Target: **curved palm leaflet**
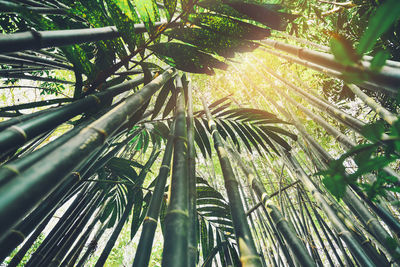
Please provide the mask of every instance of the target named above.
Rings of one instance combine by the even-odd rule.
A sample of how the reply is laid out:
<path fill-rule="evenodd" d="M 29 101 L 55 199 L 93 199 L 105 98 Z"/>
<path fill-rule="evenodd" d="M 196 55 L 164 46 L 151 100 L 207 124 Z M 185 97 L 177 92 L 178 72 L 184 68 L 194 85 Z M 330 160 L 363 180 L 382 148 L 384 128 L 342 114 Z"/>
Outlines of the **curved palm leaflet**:
<path fill-rule="evenodd" d="M 0 59 L 4 90 L 18 87 L 39 91 L 47 100 L 0 107 L 0 117 L 9 119 L 0 121 L 0 261 L 12 266 L 105 266 L 125 226 L 129 223 L 130 239 L 138 241 L 132 266 L 148 266 L 152 256 L 158 221 L 164 238 L 161 266 L 337 266 L 367 266 L 400 264 L 399 217 L 386 202 L 398 202 L 399 175 L 387 165 L 399 158 L 397 117 L 370 100 L 355 84 L 396 98 L 400 77 L 397 62 L 387 60 L 386 53 L 367 59 L 363 56 L 399 17 L 394 11 L 398 5 L 392 0 L 382 5 L 355 49 L 342 35 L 332 33 L 331 54 L 322 46 L 321 52 L 270 39 L 271 34 L 298 31 L 298 23 L 306 19 L 289 4 L 250 0 L 140 0 L 86 0 L 82 1 L 50 0 L 41 1 L 23 0 L 17 1 L 0 1 Z M 366 125 L 281 77 L 266 66 L 253 70 L 267 81 L 275 92 L 317 122 L 349 150 L 336 160 L 308 134 L 294 112 L 271 98 L 269 102 L 280 112 L 279 116 L 264 109 L 242 106 L 232 93 L 207 104 L 203 89 L 194 88 L 190 81 L 191 73 L 213 75 L 216 69 L 225 70 L 244 52 L 253 52 L 259 47 L 274 55 L 346 81 L 353 92 L 382 116 L 391 127 L 387 135 L 383 124 Z M 270 75 L 310 103 L 368 139 L 368 144 L 358 145 L 298 103 L 265 75 Z M 264 182 L 273 174 L 256 169 L 255 159 L 267 161 L 277 157 L 283 162 L 281 173 L 273 173 L 279 180 L 279 188 L 266 188 Z M 310 175 L 292 150 L 292 145 L 303 146 L 319 171 L 315 176 Z M 359 168 L 350 173 L 344 164 L 352 159 Z M 211 163 L 214 175 L 205 175 L 203 166 Z M 249 78 L 248 87 L 266 97 Z M 52 218 L 61 210 L 65 210 L 55 224 Z M 286 186 L 282 187 L 283 174 L 290 176 Z M 375 25 L 384 21 L 383 12 L 388 13 L 386 22 L 379 28 Z M 204 107 L 192 110 L 200 98 Z M 294 124 L 302 140 L 288 126 Z M 218 160 L 219 173 L 215 174 L 214 163 Z M 97 247 L 102 241 L 102 250 L 95 256 Z M 309 41 L 293 38 L 308 45 Z M 279 203 L 271 200 L 279 195 Z"/>

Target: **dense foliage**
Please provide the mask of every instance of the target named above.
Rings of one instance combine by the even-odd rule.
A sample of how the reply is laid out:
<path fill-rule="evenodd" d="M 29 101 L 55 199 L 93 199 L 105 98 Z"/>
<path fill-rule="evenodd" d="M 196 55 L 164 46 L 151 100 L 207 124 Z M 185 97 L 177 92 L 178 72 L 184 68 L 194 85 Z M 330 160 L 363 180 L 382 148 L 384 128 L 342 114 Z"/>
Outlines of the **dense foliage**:
<path fill-rule="evenodd" d="M 356 266 L 395 265 L 400 263 L 400 232 L 398 159 L 400 155 L 400 126 L 397 118 L 400 75 L 399 4 L 397 0 L 356 0 L 347 2 L 313 1 L 197 0 L 89 0 L 79 1 L 53 0 L 0 1 L 0 27 L 3 34 L 0 38 L 0 54 L 3 100 L 0 125 L 0 259 L 10 266 L 101 266 L 106 265 L 161 266 Z"/>

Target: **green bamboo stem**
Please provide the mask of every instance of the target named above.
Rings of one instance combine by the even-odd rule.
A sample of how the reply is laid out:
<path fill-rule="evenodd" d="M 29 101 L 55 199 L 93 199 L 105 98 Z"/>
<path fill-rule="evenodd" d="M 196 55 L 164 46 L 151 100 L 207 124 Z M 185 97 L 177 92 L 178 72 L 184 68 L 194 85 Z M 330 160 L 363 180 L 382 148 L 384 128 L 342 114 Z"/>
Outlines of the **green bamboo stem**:
<path fill-rule="evenodd" d="M 304 208 L 306 212 L 308 219 L 312 227 L 313 231 L 316 235 L 321 247 L 322 247 L 326 257 L 328 260 L 331 266 L 335 266 L 331 257 L 323 241 L 318 229 L 315 224 L 313 219 L 308 209 L 307 205 L 304 201 L 298 190 L 300 198 L 300 199 L 304 204 Z M 305 192 L 302 193 L 305 194 Z M 310 204 L 311 206 L 311 203 Z"/>
<path fill-rule="evenodd" d="M 196 208 L 197 210 L 196 201 L 197 197 L 196 184 L 196 164 L 195 157 L 194 134 L 193 102 L 192 87 L 189 82 L 187 91 L 188 93 L 188 102 L 187 106 L 188 114 L 187 128 L 188 146 L 188 172 L 189 202 L 189 224 L 188 228 L 189 232 L 188 249 L 188 266 L 196 266 L 197 256 L 197 231 L 196 225 L 198 220 L 197 215 Z"/>
<path fill-rule="evenodd" d="M 94 110 L 100 107 L 108 102 L 110 97 L 120 94 L 120 93 L 135 87 L 143 82 L 143 78 L 139 78 L 112 87 L 102 92 L 83 98 L 61 108 L 54 112 L 48 113 L 39 117 L 35 117 L 31 120 L 14 125 L 7 129 L 3 130 L 0 134 L 0 151 L 6 153 L 12 149 L 20 146 L 27 141 L 40 134 L 49 130 L 83 112 Z"/>
<path fill-rule="evenodd" d="M 121 35 L 115 26 L 109 26 L 101 28 L 79 29 L 46 31 L 38 31 L 32 30 L 32 31 L 10 34 L 0 36 L 0 53 L 23 51 L 21 50 L 37 50 L 43 48 L 63 46 L 88 42 L 113 39 L 120 37 Z M 135 24 L 135 34 L 146 32 L 145 24 Z M 160 26 L 166 22 L 156 22 L 154 26 Z"/>
<path fill-rule="evenodd" d="M 52 228 L 50 232 L 43 241 L 33 254 L 26 265 L 27 266 L 37 266 L 41 261 L 45 259 L 46 254 L 50 253 L 52 249 L 56 246 L 57 242 L 61 239 L 64 233 L 68 231 L 74 222 L 81 212 L 89 202 L 91 197 L 93 196 L 93 192 L 89 188 L 89 190 L 82 190 L 77 197 L 66 211 L 61 217 L 54 227 Z"/>
<path fill-rule="evenodd" d="M 5 78 L 14 79 L 18 79 L 35 81 L 39 81 L 56 83 L 69 84 L 73 85 L 74 83 L 74 82 L 58 79 L 55 78 L 38 76 L 21 74 L 15 73 L 12 73 L 8 74 L 3 74 L 2 76 Z"/>
<path fill-rule="evenodd" d="M 347 84 L 351 91 L 356 95 L 365 103 L 372 109 L 384 120 L 389 124 L 392 125 L 396 120 L 397 122 L 397 116 L 396 116 L 376 102 L 370 97 L 363 92 L 361 90 L 359 87 L 353 84 Z"/>
<path fill-rule="evenodd" d="M 8 55 L 1 54 L 0 57 L 0 64 L 2 64 L 12 66 L 16 66 L 21 68 L 24 67 L 44 68 L 45 69 L 60 69 L 60 67 L 58 66 L 46 63 L 32 61 L 32 60 L 25 59 L 13 57 Z M 6 74 L 8 73 L 4 73 L 2 76 Z"/>
<path fill-rule="evenodd" d="M 100 267 L 104 266 L 105 263 L 117 239 L 123 227 L 128 219 L 134 203 L 135 197 L 136 196 L 128 196 L 128 202 L 122 215 L 117 225 L 113 231 L 113 232 L 108 240 L 106 245 L 97 261 L 95 265 L 95 267 Z"/>
<path fill-rule="evenodd" d="M 83 230 L 88 221 L 92 217 L 94 212 L 97 208 L 99 203 L 103 200 L 105 195 L 104 192 L 98 191 L 93 197 L 91 201 L 87 206 L 78 219 L 76 220 L 74 225 L 69 232 L 65 234 L 65 236 L 61 242 L 59 242 L 57 248 L 47 257 L 47 261 L 42 262 L 41 265 L 44 266 L 55 267 L 60 266 L 65 255 L 71 248 L 71 247 Z"/>
<path fill-rule="evenodd" d="M 24 109 L 28 109 L 46 106 L 50 105 L 68 103 L 74 101 L 72 98 L 61 98 L 57 99 L 53 99 L 40 101 L 27 103 L 23 104 L 16 105 L 4 107 L 0 107 L 0 112 L 5 111 L 11 111 Z"/>
<path fill-rule="evenodd" d="M 133 264 L 134 267 L 144 267 L 148 266 L 150 257 L 156 228 L 162 202 L 164 195 L 166 182 L 170 171 L 171 162 L 174 140 L 173 129 L 172 125 L 165 149 L 163 158 L 153 193 L 145 219 L 144 219 L 142 231 L 135 256 Z"/>
<path fill-rule="evenodd" d="M 15 255 L 7 266 L 11 267 L 15 267 L 18 266 L 21 261 L 24 257 L 27 252 L 31 247 L 47 225 L 52 218 L 55 211 L 55 210 L 49 214 L 37 227 L 35 230 L 24 244 L 18 251 L 16 255 Z"/>
<path fill-rule="evenodd" d="M 188 266 L 188 234 L 189 216 L 188 212 L 189 206 L 188 168 L 187 139 L 187 133 L 185 109 L 185 98 L 182 86 L 182 82 L 179 76 L 176 77 L 176 87 L 180 94 L 178 97 L 176 110 L 175 135 L 174 151 L 170 193 L 170 200 L 167 212 L 165 218 L 165 238 L 162 262 L 162 266 L 180 266 L 184 267 Z"/>
<path fill-rule="evenodd" d="M 361 220 L 367 228 L 380 242 L 387 250 L 394 259 L 395 260 L 400 251 L 396 251 L 396 249 L 391 248 L 387 242 L 391 237 L 369 210 L 365 206 L 356 196 L 352 190 L 349 187 L 345 192 L 343 201 L 351 208 L 353 208 L 361 219 Z M 293 122 L 296 127 L 303 136 L 315 149 L 319 154 L 319 155 L 324 161 L 326 165 L 335 159 L 315 141 L 306 131 L 299 121 L 297 117 L 288 113 L 274 101 L 270 100 L 271 103 L 286 116 L 289 121 Z M 381 217 L 386 223 L 387 218 L 384 216 Z M 290 97 L 285 94 L 286 99 L 290 100 Z M 369 206 L 375 210 L 377 210 L 376 206 L 375 207 Z M 306 115 L 313 115 L 310 111 Z M 294 101 L 290 103 L 298 103 Z M 390 226 L 393 224 L 387 224 Z"/>
<path fill-rule="evenodd" d="M 247 216 L 250 223 L 250 230 L 252 230 L 252 233 L 254 237 L 256 248 L 259 252 L 258 253 L 261 259 L 263 267 L 264 266 L 266 265 L 265 260 L 260 242 L 260 238 L 258 234 L 257 229 L 254 222 L 253 217 L 254 216 Z M 247 210 L 250 208 L 249 207 L 245 193 L 243 187 L 244 187 L 241 181 L 241 179 L 238 179 L 239 188 L 239 192 L 241 196 L 242 201 L 244 205 L 245 210 Z M 236 177 L 239 177 L 237 169 L 235 167 L 234 171 L 237 170 L 234 173 Z"/>
<path fill-rule="evenodd" d="M 335 60 L 333 55 L 311 50 L 309 49 L 287 44 L 270 39 L 268 39 L 261 41 L 265 44 L 276 49 L 292 54 L 302 59 L 310 61 L 331 69 L 338 71 L 342 73 L 351 73 L 363 75 L 367 74 L 369 81 L 386 88 L 393 90 L 397 90 L 400 79 L 400 73 L 397 69 L 389 67 L 385 67 L 379 72 L 375 72 L 368 69 L 369 65 L 370 64 L 366 64 L 362 67 L 354 65 L 355 66 L 346 66 L 339 62 Z"/>
<path fill-rule="evenodd" d="M 364 266 L 374 266 L 373 262 L 368 256 L 363 249 L 359 243 L 356 238 L 343 222 L 339 218 L 336 213 L 332 208 L 327 202 L 323 196 L 319 191 L 311 180 L 309 176 L 306 174 L 297 161 L 291 154 L 290 152 L 285 152 L 285 157 L 290 165 L 293 169 L 296 174 L 303 184 L 313 196 L 314 198 L 330 219 L 336 231 L 338 232 L 340 236 L 345 242 L 352 253 L 356 258 L 359 263 Z"/>
<path fill-rule="evenodd" d="M 271 85 L 278 90 L 276 91 L 284 97 L 297 108 L 304 112 L 306 114 L 315 121 L 319 123 L 326 131 L 342 144 L 344 145 L 346 149 L 350 149 L 356 146 L 356 144 L 349 138 L 340 132 L 324 120 L 323 118 L 316 114 L 312 112 L 299 103 L 295 101 L 292 97 L 288 96 L 283 90 L 276 86 Z M 394 177 L 400 182 L 400 175 L 395 172 L 395 171 L 388 167 L 384 167 L 383 170 L 388 174 Z"/>
<path fill-rule="evenodd" d="M 53 189 L 58 184 L 82 162 L 91 154 L 93 150 L 103 145 L 106 140 L 128 120 L 164 84 L 176 71 L 169 69 L 145 86 L 139 91 L 131 96 L 100 118 L 88 126 L 57 149 L 53 151 L 19 175 L 5 186 L 0 189 L 0 235 L 2 235 L 39 202 L 41 198 Z"/>
<path fill-rule="evenodd" d="M 27 73 L 37 71 L 41 71 L 48 70 L 48 68 L 44 67 L 38 68 L 40 67 L 35 68 L 31 68 L 25 67 L 27 68 L 22 67 L 18 68 L 14 67 L 16 68 L 6 69 L 2 69 L 1 68 L 0 73 L 1 78 L 3 74 L 16 73 Z M 2 87 L 1 89 L 6 89 L 7 87 L 6 88 Z"/>
<path fill-rule="evenodd" d="M 9 56 L 22 59 L 30 60 L 36 63 L 37 62 L 38 62 L 50 65 L 48 66 L 53 66 L 64 69 L 70 70 L 74 70 L 74 67 L 71 65 L 59 62 L 52 59 L 48 59 L 40 56 L 28 54 L 26 53 L 16 52 L 14 53 L 7 53 L 7 56 Z"/>
<path fill-rule="evenodd" d="M 331 239 L 331 237 L 327 232 L 327 231 L 324 226 L 320 221 L 319 214 L 316 214 L 317 212 L 311 203 L 310 201 L 310 205 L 313 212 L 320 226 L 320 229 L 322 229 L 322 232 L 325 237 L 325 241 L 326 239 L 332 251 L 336 258 L 336 259 L 340 266 L 345 266 L 342 261 L 337 251 L 337 249 L 334 245 Z"/>
<path fill-rule="evenodd" d="M 276 73 L 271 69 L 263 64 L 263 69 L 268 73 L 286 85 L 292 90 L 300 94 L 305 97 L 310 102 L 322 110 L 327 112 L 334 117 L 341 121 L 345 124 L 359 132 L 360 132 L 365 123 L 345 113 L 331 104 L 326 103 L 318 98 L 306 92 L 300 88 L 291 83 Z M 275 86 L 271 83 L 274 88 L 279 88 Z M 268 77 L 263 76 L 266 78 Z"/>
<path fill-rule="evenodd" d="M 275 206 L 271 203 L 270 198 L 265 189 L 263 185 L 250 169 L 245 166 L 237 153 L 235 153 L 232 149 L 228 149 L 228 150 L 243 172 L 247 178 L 247 182 L 251 187 L 254 191 L 262 204 L 267 210 L 269 215 L 274 223 L 277 230 L 281 233 L 289 247 L 292 253 L 295 257 L 298 262 L 303 266 L 316 266 L 301 241 L 293 231 L 293 226 L 286 220 Z"/>
<path fill-rule="evenodd" d="M 14 118 L 9 119 L 5 121 L 0 122 L 0 132 L 7 128 L 11 126 L 22 122 L 30 119 L 37 116 L 41 115 L 45 113 L 53 112 L 55 108 L 51 108 L 43 110 L 42 110 L 32 113 L 20 115 Z"/>
<path fill-rule="evenodd" d="M 263 47 L 260 47 L 260 49 L 276 56 L 282 58 L 291 63 L 295 63 L 304 66 L 322 73 L 332 77 L 342 79 L 343 77 L 341 73 L 337 71 L 330 69 L 324 67 L 301 59 L 284 54 L 281 53 L 274 50 Z M 390 96 L 390 97 L 394 98 L 397 96 L 398 92 L 395 90 L 393 90 L 378 86 L 367 81 L 363 82 L 359 85 L 371 91 L 376 92 L 380 92 Z"/>
<path fill-rule="evenodd" d="M 107 225 L 111 217 L 110 217 L 104 221 L 99 227 L 96 232 L 94 236 L 88 245 L 88 248 L 79 260 L 79 261 L 76 265 L 77 267 L 81 267 L 86 265 L 85 264 L 88 258 L 90 258 L 90 257 L 95 250 L 98 242 L 104 233 L 107 228 Z"/>
<path fill-rule="evenodd" d="M 263 266 L 256 250 L 249 226 L 247 223 L 246 216 L 244 211 L 243 204 L 240 200 L 240 196 L 238 188 L 238 183 L 235 177 L 226 151 L 223 144 L 222 139 L 219 134 L 215 123 L 212 118 L 211 113 L 203 97 L 202 99 L 203 105 L 207 118 L 217 152 L 223 174 L 226 189 L 228 196 L 237 243 L 239 248 L 240 258 L 243 266 Z"/>

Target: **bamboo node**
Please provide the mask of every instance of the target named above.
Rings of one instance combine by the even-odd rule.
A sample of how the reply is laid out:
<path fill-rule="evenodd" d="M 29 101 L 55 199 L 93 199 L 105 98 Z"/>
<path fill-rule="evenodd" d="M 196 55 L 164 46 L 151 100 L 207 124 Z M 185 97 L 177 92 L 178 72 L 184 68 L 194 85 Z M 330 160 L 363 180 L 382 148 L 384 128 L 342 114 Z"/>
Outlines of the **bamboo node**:
<path fill-rule="evenodd" d="M 99 97 L 95 95 L 91 94 L 93 95 L 89 95 L 94 98 L 97 103 L 97 104 L 101 104 L 101 101 Z"/>
<path fill-rule="evenodd" d="M 30 31 L 37 44 L 37 49 L 39 49 L 43 47 L 42 36 L 42 34 L 34 29 L 32 28 L 31 27 Z"/>
<path fill-rule="evenodd" d="M 144 220 L 144 222 L 153 222 L 157 224 L 157 220 L 151 217 L 147 216 L 146 216 Z"/>
<path fill-rule="evenodd" d="M 28 137 L 25 131 L 20 127 L 16 125 L 14 125 L 8 128 L 11 130 L 13 130 L 20 134 L 24 139 L 24 141 L 27 141 L 28 139 Z"/>
<path fill-rule="evenodd" d="M 79 181 L 81 180 L 81 176 L 79 172 L 72 172 L 71 175 L 73 175 L 77 177 Z"/>
<path fill-rule="evenodd" d="M 350 232 L 346 230 L 344 231 L 342 231 L 337 234 L 340 236 L 347 234 L 350 234 Z"/>
<path fill-rule="evenodd" d="M 22 241 L 25 240 L 26 236 L 20 231 L 15 229 L 13 229 L 9 232 L 15 233 L 22 238 Z"/>
<path fill-rule="evenodd" d="M 369 227 L 369 225 L 372 221 L 377 220 L 376 218 L 372 218 L 370 219 L 366 222 L 366 226 Z"/>
<path fill-rule="evenodd" d="M 163 164 L 162 166 L 161 164 L 160 170 L 161 168 L 165 168 L 169 170 L 170 170 L 170 166 L 168 165 Z"/>
<path fill-rule="evenodd" d="M 172 210 L 171 210 L 167 212 L 167 214 L 171 214 L 174 213 L 184 215 L 185 217 L 189 217 L 189 215 L 187 211 L 180 210 L 176 209 Z"/>
<path fill-rule="evenodd" d="M 240 258 L 240 262 L 241 262 L 244 267 L 246 265 L 244 264 L 248 261 L 256 260 L 258 261 L 260 260 L 259 256 L 253 255 L 250 255 L 246 256 L 241 256 Z"/>
<path fill-rule="evenodd" d="M 212 120 L 209 120 L 208 125 L 210 129 L 214 126 L 216 126 L 216 122 L 215 124 L 214 120 L 210 119 Z"/>
<path fill-rule="evenodd" d="M 214 128 L 211 132 L 212 137 L 214 134 L 214 132 L 218 132 L 217 129 Z"/>
<path fill-rule="evenodd" d="M 105 142 L 108 136 L 107 132 L 104 130 L 96 127 L 92 125 L 90 125 L 89 124 L 88 129 L 92 129 L 99 133 L 103 136 L 104 140 L 102 141 Z"/>
<path fill-rule="evenodd" d="M 18 175 L 20 174 L 19 170 L 14 166 L 13 167 L 10 163 L 9 165 L 4 165 L 3 168 L 5 168 L 13 172 Z"/>
<path fill-rule="evenodd" d="M 183 136 L 177 136 L 175 137 L 177 140 L 181 139 L 186 145 L 187 141 L 187 138 Z"/>
<path fill-rule="evenodd" d="M 284 221 L 285 221 L 287 220 L 283 217 L 282 217 L 276 222 L 275 223 L 276 227 L 277 226 Z"/>

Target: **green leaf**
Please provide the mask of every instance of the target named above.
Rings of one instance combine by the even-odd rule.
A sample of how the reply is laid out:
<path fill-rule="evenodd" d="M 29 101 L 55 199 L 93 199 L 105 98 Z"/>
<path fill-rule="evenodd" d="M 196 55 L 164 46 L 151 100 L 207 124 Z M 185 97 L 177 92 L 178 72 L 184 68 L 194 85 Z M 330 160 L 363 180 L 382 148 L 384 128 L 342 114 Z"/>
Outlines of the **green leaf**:
<path fill-rule="evenodd" d="M 371 70 L 379 72 L 385 64 L 386 60 L 387 60 L 390 58 L 390 54 L 388 51 L 382 50 L 380 51 L 378 51 L 376 55 L 373 58 L 371 62 L 370 68 Z"/>
<path fill-rule="evenodd" d="M 207 237 L 208 239 L 207 230 L 207 226 L 205 221 L 204 218 L 201 218 L 200 222 L 200 226 L 201 246 L 203 255 L 203 259 L 205 259 L 207 257 L 208 253 L 208 246 Z"/>
<path fill-rule="evenodd" d="M 229 98 L 233 95 L 231 94 L 227 96 L 215 101 L 209 105 L 209 108 L 210 110 L 214 108 L 215 107 L 216 107 L 229 99 L 231 99 Z"/>
<path fill-rule="evenodd" d="M 132 218 L 131 229 L 131 236 L 130 234 L 131 239 L 133 239 L 136 233 L 139 228 L 141 223 L 140 220 L 140 215 L 142 210 L 143 200 L 143 193 L 141 189 L 135 189 L 134 192 L 134 206 Z"/>
<path fill-rule="evenodd" d="M 375 142 L 379 140 L 380 140 L 381 137 L 385 130 L 384 124 L 382 121 L 378 121 L 378 122 L 370 124 L 365 125 L 361 130 L 361 134 L 366 138 L 371 141 Z"/>
<path fill-rule="evenodd" d="M 203 142 L 197 129 L 195 127 L 194 129 L 194 133 L 195 141 L 200 150 L 202 154 L 205 159 L 207 158 L 207 154 L 205 153 L 207 153 Z"/>
<path fill-rule="evenodd" d="M 216 14 L 204 13 L 199 14 L 190 14 L 188 18 L 190 22 L 199 26 L 207 28 L 215 32 L 240 39 L 256 40 L 260 40 L 270 36 L 270 29 L 263 28 L 228 17 Z"/>
<path fill-rule="evenodd" d="M 140 22 L 139 18 L 134 9 L 132 11 L 128 0 L 119 0 L 115 1 L 111 0 L 106 0 L 107 5 L 109 13 L 110 13 L 114 23 L 118 30 L 121 34 L 123 39 L 128 45 L 130 51 L 133 52 L 135 49 L 136 41 L 134 24 Z"/>
<path fill-rule="evenodd" d="M 200 73 L 205 73 L 210 75 L 214 74 L 213 68 L 217 68 L 225 70 L 228 65 L 220 61 L 210 55 L 200 51 L 195 47 L 189 45 L 178 43 L 170 42 L 172 43 L 161 43 L 148 47 L 148 49 L 155 52 L 157 56 L 164 60 L 168 64 L 179 69 L 187 72 Z"/>
<path fill-rule="evenodd" d="M 363 55 L 365 53 L 370 51 L 375 45 L 378 39 L 400 18 L 400 1 L 396 0 L 387 0 L 376 10 L 375 14 L 371 16 L 368 25 L 367 29 L 362 36 L 359 43 L 357 47 L 357 51 L 359 55 Z"/>
<path fill-rule="evenodd" d="M 164 5 L 166 9 L 166 14 L 168 22 L 169 20 L 170 22 L 172 18 L 174 13 L 175 13 L 177 2 L 177 0 L 163 0 Z"/>
<path fill-rule="evenodd" d="M 194 118 L 195 127 L 197 130 L 204 145 L 206 149 L 209 156 L 211 157 L 212 153 L 212 151 L 209 139 L 205 129 L 203 126 L 203 124 L 196 118 Z"/>
<path fill-rule="evenodd" d="M 232 126 L 237 134 L 238 134 L 247 148 L 250 153 L 252 153 L 252 150 L 250 145 L 248 141 L 246 136 L 243 133 L 236 123 L 232 121 L 229 121 Z"/>
<path fill-rule="evenodd" d="M 291 146 L 282 138 L 273 132 L 263 126 L 261 126 L 260 129 L 262 129 L 266 135 L 272 139 L 287 150 L 291 150 Z"/>
<path fill-rule="evenodd" d="M 134 0 L 138 12 L 141 18 L 144 23 L 146 28 L 150 33 L 154 32 L 154 24 L 155 22 L 160 20 L 160 16 L 158 8 L 155 0 Z"/>
<path fill-rule="evenodd" d="M 337 34 L 332 34 L 332 38 L 330 40 L 330 48 L 337 62 L 339 62 L 344 65 L 347 66 L 354 65 L 359 61 L 361 57 L 358 55 L 353 47 L 352 43 L 341 35 Z"/>
<path fill-rule="evenodd" d="M 171 96 L 168 101 L 164 109 L 164 111 L 162 117 L 163 119 L 167 117 L 173 110 L 176 105 L 177 95 L 177 94 L 176 90 L 173 90 Z"/>
<path fill-rule="evenodd" d="M 280 31 L 286 30 L 288 23 L 298 17 L 298 15 L 294 15 L 278 11 L 282 6 L 274 4 L 260 4 L 255 2 L 251 3 L 240 2 L 236 0 L 223 0 L 223 2 L 242 14 L 271 28 Z"/>
<path fill-rule="evenodd" d="M 227 132 L 231 138 L 233 142 L 236 146 L 240 154 L 240 145 L 237 139 L 235 134 L 231 128 L 224 120 L 220 119 L 218 121 L 220 122 L 223 127 Z"/>
<path fill-rule="evenodd" d="M 154 106 L 153 113 L 151 120 L 152 120 L 157 117 L 157 116 L 166 100 L 169 93 L 169 92 L 173 90 L 174 84 L 173 79 L 171 79 L 166 82 L 158 95 Z"/>
<path fill-rule="evenodd" d="M 232 37 L 225 36 L 213 31 L 206 28 L 176 28 L 165 31 L 164 34 L 168 35 L 169 37 L 177 39 L 186 43 L 189 43 L 197 47 L 198 49 L 208 53 L 214 54 L 214 53 L 224 57 L 234 57 L 234 52 L 250 52 L 257 48 L 259 45 L 255 43 L 249 41 L 237 39 Z"/>
<path fill-rule="evenodd" d="M 355 148 L 360 149 L 362 146 L 364 149 L 358 151 L 354 156 L 354 160 L 357 165 L 360 166 L 366 162 L 371 158 L 372 154 L 376 149 L 376 145 L 374 144 L 361 144 L 363 145 L 359 145 Z"/>
<path fill-rule="evenodd" d="M 323 180 L 322 181 L 325 186 L 337 199 L 341 199 L 344 195 L 348 184 L 343 175 L 337 174 L 335 174 L 335 175 L 323 178 Z"/>

